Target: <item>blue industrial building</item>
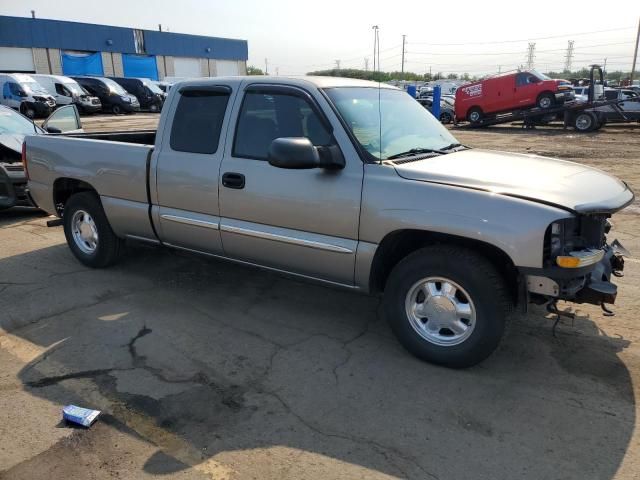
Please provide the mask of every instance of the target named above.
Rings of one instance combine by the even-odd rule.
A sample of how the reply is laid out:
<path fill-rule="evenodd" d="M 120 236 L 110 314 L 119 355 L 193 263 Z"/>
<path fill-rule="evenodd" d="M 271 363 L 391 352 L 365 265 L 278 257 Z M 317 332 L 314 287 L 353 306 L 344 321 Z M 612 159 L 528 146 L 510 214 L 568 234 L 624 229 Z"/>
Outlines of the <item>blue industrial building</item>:
<path fill-rule="evenodd" d="M 73 75 L 93 75 L 143 77 L 162 80 L 166 77 L 200 77 L 245 74 L 248 55 L 248 45 L 246 40 L 231 39 L 73 22 L 46 19 L 0 16 L 0 72 L 16 72 Z"/>

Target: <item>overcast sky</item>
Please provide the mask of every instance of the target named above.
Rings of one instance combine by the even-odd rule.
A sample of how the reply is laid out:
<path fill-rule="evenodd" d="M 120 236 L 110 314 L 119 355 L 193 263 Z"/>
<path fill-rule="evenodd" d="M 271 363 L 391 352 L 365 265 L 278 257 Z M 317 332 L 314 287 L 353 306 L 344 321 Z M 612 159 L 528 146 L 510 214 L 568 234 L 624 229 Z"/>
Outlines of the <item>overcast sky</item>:
<path fill-rule="evenodd" d="M 154 29 L 161 23 L 165 29 L 175 32 L 246 39 L 249 45 L 249 64 L 263 68 L 267 57 L 271 74 L 303 74 L 312 70 L 332 67 L 338 59 L 342 67 L 363 68 L 366 56 L 372 66 L 373 38 L 372 25 L 380 25 L 381 65 L 383 70 L 400 70 L 402 34 L 407 35 L 405 70 L 423 73 L 427 71 L 485 73 L 508 70 L 525 63 L 528 41 L 536 42 L 535 66 L 541 70 L 562 70 L 568 40 L 574 40 L 574 69 L 607 59 L 608 70 L 619 68 L 630 70 L 640 9 L 640 0 L 618 0 L 611 2 L 541 0 L 497 1 L 486 0 L 426 1 L 329 0 L 310 2 L 302 0 L 207 0 L 61 0 L 0 0 L 0 15 L 28 16 L 33 8 L 38 17 Z"/>

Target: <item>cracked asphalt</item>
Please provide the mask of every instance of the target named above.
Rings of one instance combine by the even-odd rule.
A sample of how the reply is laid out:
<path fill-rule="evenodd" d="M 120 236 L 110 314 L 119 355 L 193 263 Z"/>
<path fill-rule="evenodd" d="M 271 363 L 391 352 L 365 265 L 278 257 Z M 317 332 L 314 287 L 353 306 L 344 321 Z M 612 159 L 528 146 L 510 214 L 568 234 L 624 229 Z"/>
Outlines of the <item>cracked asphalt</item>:
<path fill-rule="evenodd" d="M 595 306 L 578 306 L 575 322 L 561 320 L 554 338 L 551 319 L 540 307 L 512 317 L 507 335 L 497 352 L 480 366 L 458 372 L 414 360 L 395 341 L 382 316 L 378 299 L 297 281 L 263 271 L 168 250 L 132 245 L 121 263 L 105 271 L 82 268 L 67 249 L 61 227 L 46 228 L 46 217 L 28 208 L 0 212 L 0 478 L 4 480 L 145 478 L 190 479 L 516 479 L 640 479 L 640 432 L 636 426 L 640 377 L 640 264 L 635 258 L 627 262 L 626 276 L 618 280 L 620 292 L 615 317 L 603 317 Z M 624 130 L 606 128 L 596 136 L 523 133 L 515 128 L 455 132 L 459 139 L 470 145 L 525 151 L 537 150 L 601 166 L 625 179 L 640 192 L 640 141 L 635 129 L 618 152 L 609 150 Z M 614 234 L 629 250 L 640 252 L 640 210 L 637 203 L 614 219 Z M 90 429 L 71 428 L 61 421 L 61 407 L 73 403 L 105 412 Z M 87 129 L 150 127 L 157 116 L 140 115 L 124 118 L 94 117 L 84 120 Z"/>

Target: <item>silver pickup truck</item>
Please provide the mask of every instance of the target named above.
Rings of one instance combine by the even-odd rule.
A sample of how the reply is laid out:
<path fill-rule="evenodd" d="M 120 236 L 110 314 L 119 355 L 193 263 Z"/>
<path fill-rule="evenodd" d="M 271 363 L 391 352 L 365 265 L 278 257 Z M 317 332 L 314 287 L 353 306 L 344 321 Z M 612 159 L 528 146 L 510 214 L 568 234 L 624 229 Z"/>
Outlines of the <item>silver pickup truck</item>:
<path fill-rule="evenodd" d="M 30 194 L 42 209 L 62 218 L 68 245 L 80 262 L 91 267 L 105 267 L 117 261 L 125 240 L 137 240 L 232 260 L 383 297 L 386 317 L 403 346 L 422 359 L 452 367 L 470 366 L 486 358 L 499 344 L 510 309 L 533 302 L 554 304 L 558 299 L 598 304 L 613 303 L 617 292 L 609 277 L 624 268 L 619 246 L 606 243 L 610 216 L 633 201 L 634 196 L 625 183 L 598 170 L 570 162 L 541 157 L 473 149 L 463 146 L 424 108 L 404 92 L 389 86 L 357 80 L 330 78 L 236 77 L 185 81 L 171 89 L 156 131 L 27 137 L 23 162 L 28 172 Z"/>

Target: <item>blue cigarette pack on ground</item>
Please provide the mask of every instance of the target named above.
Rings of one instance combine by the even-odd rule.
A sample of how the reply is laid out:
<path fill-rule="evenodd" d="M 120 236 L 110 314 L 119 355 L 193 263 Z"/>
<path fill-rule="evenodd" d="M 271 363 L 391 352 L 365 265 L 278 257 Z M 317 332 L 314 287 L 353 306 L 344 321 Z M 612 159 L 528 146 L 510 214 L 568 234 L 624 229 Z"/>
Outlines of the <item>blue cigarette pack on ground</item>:
<path fill-rule="evenodd" d="M 84 426 L 89 427 L 95 420 L 101 412 L 97 410 L 88 409 L 80 407 L 73 405 L 68 405 L 63 408 L 63 416 L 64 420 Z"/>

